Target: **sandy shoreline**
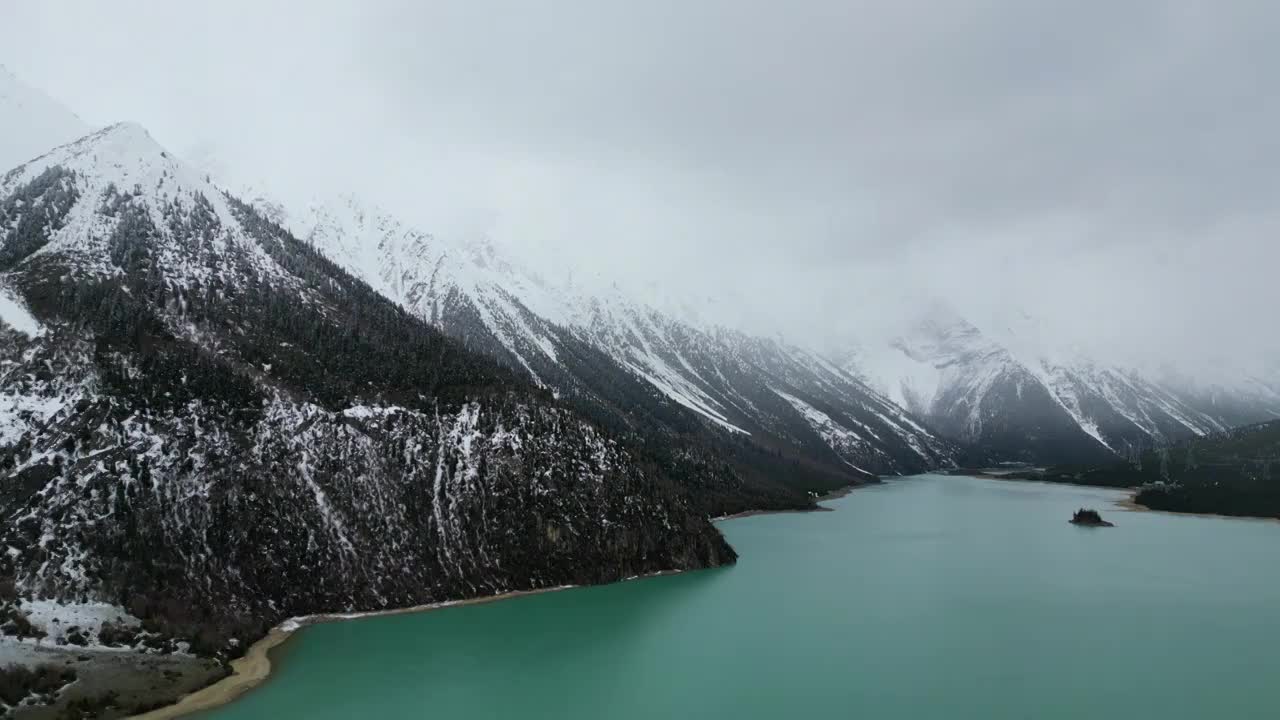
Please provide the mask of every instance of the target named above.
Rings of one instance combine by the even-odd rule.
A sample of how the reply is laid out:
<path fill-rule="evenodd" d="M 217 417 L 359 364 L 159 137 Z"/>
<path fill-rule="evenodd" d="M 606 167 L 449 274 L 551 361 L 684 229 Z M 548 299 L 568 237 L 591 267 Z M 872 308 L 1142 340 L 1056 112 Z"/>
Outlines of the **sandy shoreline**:
<path fill-rule="evenodd" d="M 321 614 L 293 618 L 283 621 L 250 647 L 243 656 L 231 661 L 231 674 L 210 685 L 184 696 L 176 703 L 127 718 L 126 720 L 170 720 L 194 713 L 209 710 L 233 701 L 264 682 L 270 677 L 272 667 L 270 652 L 290 639 L 297 630 L 313 624 L 427 612 L 453 607 L 491 603 L 518 597 L 559 591 L 581 587 L 577 585 L 562 585 L 552 587 L 510 592 L 487 596 L 377 611 Z M 685 570 L 665 570 L 657 572 L 625 578 L 617 582 L 678 574 Z"/>
<path fill-rule="evenodd" d="M 284 643 L 298 630 L 308 625 L 365 618 L 426 612 L 452 607 L 496 602 L 522 596 L 552 592 L 580 587 L 575 585 L 564 585 L 540 589 L 511 592 L 462 600 L 444 601 L 416 606 L 377 611 L 321 614 L 288 619 L 279 624 L 251 646 L 242 657 L 231 661 L 231 673 L 217 682 L 184 696 L 177 703 L 129 717 L 125 720 L 170 720 L 230 703 L 267 680 L 272 670 L 270 652 Z M 761 514 L 820 512 L 833 509 L 816 505 L 809 509 L 749 511 L 710 519 L 713 523 Z M 818 498 L 817 503 L 844 497 L 855 490 L 875 483 L 864 483 L 834 490 Z M 665 570 L 658 572 L 624 578 L 618 582 L 683 573 L 685 570 Z"/>
<path fill-rule="evenodd" d="M 461 600 L 447 601 L 379 611 L 321 614 L 287 619 L 250 647 L 244 656 L 231 661 L 231 674 L 213 684 L 182 697 L 177 703 L 131 717 L 126 720 L 169 720 L 193 713 L 210 709 L 229 703 L 265 681 L 271 674 L 270 651 L 284 643 L 298 630 L 309 625 L 374 617 L 426 612 L 452 607 L 481 604 L 523 596 L 569 589 L 577 586 L 563 585 L 533 590 L 517 591 Z M 665 571 L 654 575 L 673 574 L 680 571 Z"/>
<path fill-rule="evenodd" d="M 140 720 L 164 720 L 212 708 L 229 702 L 262 682 L 269 676 L 271 665 L 268 655 L 269 651 L 289 638 L 292 631 L 283 630 L 278 627 L 272 629 L 267 636 L 254 643 L 243 656 L 231 661 L 231 674 L 212 684 L 182 697 L 177 703 L 131 717 Z"/>

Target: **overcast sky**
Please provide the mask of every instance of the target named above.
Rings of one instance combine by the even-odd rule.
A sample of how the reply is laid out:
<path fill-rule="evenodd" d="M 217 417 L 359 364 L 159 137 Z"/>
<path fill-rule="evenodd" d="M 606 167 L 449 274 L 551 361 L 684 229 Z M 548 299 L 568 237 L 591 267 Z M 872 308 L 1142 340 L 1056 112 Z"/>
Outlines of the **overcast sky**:
<path fill-rule="evenodd" d="M 951 0 L 935 2 L 572 1 L 524 2 L 129 2 L 5 2 L 0 8 L 0 62 L 96 124 L 136 119 L 167 147 L 190 156 L 211 152 L 240 176 L 289 199 L 353 189 L 436 233 L 482 234 L 550 268 L 569 264 L 695 296 L 716 319 L 817 343 L 870 334 L 900 321 L 903 296 L 940 295 L 980 322 L 1026 310 L 1048 333 L 1122 357 L 1200 355 L 1225 346 L 1249 356 L 1280 358 L 1280 10 L 1273 2 Z"/>

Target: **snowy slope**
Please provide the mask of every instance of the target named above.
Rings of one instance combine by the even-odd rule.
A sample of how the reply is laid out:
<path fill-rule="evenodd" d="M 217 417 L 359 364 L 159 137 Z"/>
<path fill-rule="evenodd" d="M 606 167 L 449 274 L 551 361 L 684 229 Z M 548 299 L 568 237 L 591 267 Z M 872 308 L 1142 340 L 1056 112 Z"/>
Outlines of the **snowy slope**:
<path fill-rule="evenodd" d="M 0 597 L 0 616 L 62 613 L 71 621 L 82 605 L 119 608 L 204 654 L 222 654 L 290 615 L 391 607 L 552 585 L 609 581 L 664 569 L 704 567 L 733 560 L 732 552 L 687 492 L 631 448 L 479 353 L 472 352 L 411 316 L 171 155 L 138 126 L 123 122 L 51 150 L 0 178 L 0 490 L 0 583 L 17 591 Z"/>
<path fill-rule="evenodd" d="M 1196 373 L 1173 369 L 1168 365 L 1143 369 L 1142 375 L 1153 378 L 1160 385 L 1176 393 L 1204 412 L 1224 419 L 1228 426 L 1237 426 L 1280 417 L 1280 358 L 1243 358 L 1233 355 L 1217 359 L 1212 369 L 1205 368 Z"/>
<path fill-rule="evenodd" d="M 409 311 L 525 373 L 558 394 L 571 394 L 597 406 L 617 407 L 605 386 L 619 383 L 619 373 L 640 379 L 669 402 L 694 413 L 715 429 L 751 438 L 762 447 L 784 446 L 833 466 L 882 473 L 912 472 L 951 463 L 955 451 L 888 400 L 871 391 L 855 377 L 809 353 L 778 340 L 754 337 L 721 328 L 699 326 L 632 299 L 618 288 L 588 293 L 565 282 L 552 282 L 502 257 L 490 243 L 436 237 L 409 226 L 350 195 L 331 201 L 314 203 L 303 212 L 286 216 L 288 226 L 309 243 Z M 828 411 L 814 411 L 812 405 L 823 405 Z"/>
<path fill-rule="evenodd" d="M 251 263 L 255 270 L 290 282 L 289 277 L 257 242 L 249 238 L 223 194 L 202 175 L 161 148 L 140 125 L 121 122 L 54 149 L 10 171 L 0 181 L 0 197 L 11 198 L 7 212 L 10 223 L 42 223 L 47 230 L 18 257 L 15 242 L 5 249 L 10 257 L 0 260 L 0 270 L 7 270 L 47 255 L 73 258 L 76 269 L 89 276 L 108 277 L 119 271 L 111 261 L 110 236 L 119 227 L 122 208 L 138 208 L 161 234 L 155 249 L 171 283 L 187 286 L 211 283 L 228 271 L 215 260 L 233 252 Z M 165 232 L 175 215 L 208 225 L 208 230 L 198 235 L 195 247 L 180 242 L 176 232 Z M 17 194 L 20 189 L 42 189 L 43 185 L 58 185 L 62 190 L 43 208 L 35 203 L 24 205 Z"/>
<path fill-rule="evenodd" d="M 545 285 L 539 278 L 502 261 L 489 243 L 482 241 L 464 242 L 443 240 L 403 224 L 397 219 L 348 195 L 329 202 L 315 202 L 304 213 L 288 217 L 287 224 L 296 234 L 387 297 L 434 325 L 441 325 L 464 304 L 493 335 L 515 362 L 541 384 L 543 380 L 534 369 L 536 355 L 555 361 L 555 340 L 542 321 L 563 322 L 570 310 L 571 299 Z"/>
<path fill-rule="evenodd" d="M 88 133 L 92 129 L 72 112 L 44 94 L 21 81 L 0 65 L 0 174 L 45 152 L 55 146 L 72 141 Z"/>
<path fill-rule="evenodd" d="M 1189 436 L 1201 436 L 1237 424 L 1266 418 L 1250 414 L 1280 409 L 1280 402 L 1266 402 L 1250 411 L 1227 408 L 1224 399 L 1217 408 L 1192 393 L 1149 378 L 1133 369 L 1103 365 L 1075 350 L 1054 349 L 1037 336 L 1034 320 L 1023 317 L 992 332 L 984 331 L 941 304 L 934 304 L 904 333 L 883 343 L 865 344 L 843 354 L 840 364 L 899 402 L 949 436 L 981 446 L 999 457 L 1042 462 L 1092 462 L 1119 455 L 1128 457 L 1145 448 L 1169 444 Z"/>

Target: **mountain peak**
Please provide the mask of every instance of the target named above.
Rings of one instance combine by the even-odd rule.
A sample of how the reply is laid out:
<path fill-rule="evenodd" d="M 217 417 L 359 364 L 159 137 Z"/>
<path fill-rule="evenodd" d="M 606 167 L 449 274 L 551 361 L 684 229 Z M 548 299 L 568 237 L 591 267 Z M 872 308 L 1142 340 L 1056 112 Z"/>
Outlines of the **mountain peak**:
<path fill-rule="evenodd" d="M 69 199 L 59 213 L 58 226 L 49 233 L 40 247 L 22 256 L 61 254 L 73 259 L 74 265 L 92 275 L 113 274 L 108 240 L 121 221 L 118 213 L 103 207 L 131 206 L 164 237 L 163 245 L 151 248 L 160 253 L 172 281 L 181 283 L 205 276 L 234 249 L 261 272 L 277 276 L 283 272 L 259 243 L 248 236 L 232 205 L 207 174 L 199 172 L 161 146 L 144 127 L 135 122 L 119 122 L 55 148 L 0 177 L 0 198 L 40 193 L 48 175 L 58 176 Z M 197 247 L 180 240 L 189 237 L 186 230 L 170 227 L 177 221 L 200 224 L 205 230 Z"/>
<path fill-rule="evenodd" d="M 949 310 L 935 305 L 912 327 L 885 344 L 856 347 L 842 358 L 844 367 L 925 418 L 945 434 L 989 448 L 999 456 L 1038 462 L 1088 462 L 1218 430 L 1230 424 L 1268 417 L 1268 402 L 1242 402 L 1238 396 L 1215 403 L 1127 367 L 1104 363 L 1043 334 L 1040 320 L 1012 306 L 980 326 Z"/>
<path fill-rule="evenodd" d="M 173 197 L 194 192 L 211 197 L 218 195 L 217 189 L 206 176 L 195 170 L 163 148 L 144 127 L 135 122 L 118 122 L 71 142 L 54 148 L 16 168 L 3 177 L 4 185 L 24 184 L 51 167 L 61 167 L 83 176 L 93 189 L 101 190 L 112 184 L 122 192 L 138 188 L 155 195 Z"/>
<path fill-rule="evenodd" d="M 148 131 L 139 123 L 132 121 L 122 121 L 106 126 L 98 134 L 102 137 L 115 142 L 144 146 L 150 145 L 160 148 Z"/>

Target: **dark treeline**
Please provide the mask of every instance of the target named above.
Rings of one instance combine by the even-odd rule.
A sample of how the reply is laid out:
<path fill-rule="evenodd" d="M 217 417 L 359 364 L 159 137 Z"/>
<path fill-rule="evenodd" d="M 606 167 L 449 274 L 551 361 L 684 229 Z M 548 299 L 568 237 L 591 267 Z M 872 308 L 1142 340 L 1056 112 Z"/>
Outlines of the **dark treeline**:
<path fill-rule="evenodd" d="M 1138 488 L 1135 500 L 1144 506 L 1161 510 L 1241 516 L 1280 517 L 1280 420 L 1248 426 L 1185 441 L 1163 449 L 1147 450 L 1137 454 L 1133 460 L 1092 467 L 1054 467 L 1041 472 L 1020 473 L 1016 476 L 1047 481 L 1111 487 Z"/>

